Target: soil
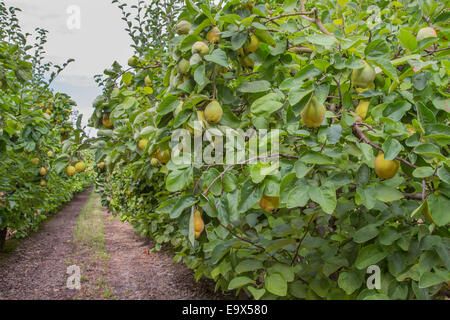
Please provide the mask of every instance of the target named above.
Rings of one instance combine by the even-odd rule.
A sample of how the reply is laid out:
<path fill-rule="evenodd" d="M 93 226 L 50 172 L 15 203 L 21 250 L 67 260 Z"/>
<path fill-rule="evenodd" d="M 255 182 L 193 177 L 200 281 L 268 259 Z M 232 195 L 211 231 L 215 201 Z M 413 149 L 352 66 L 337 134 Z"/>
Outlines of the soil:
<path fill-rule="evenodd" d="M 72 232 L 78 216 L 89 196 L 90 188 L 74 197 L 72 201 L 50 220 L 41 226 L 38 232 L 34 233 L 28 238 L 22 241 L 13 253 L 4 258 L 0 259 L 0 299 L 71 299 L 74 293 L 65 287 L 67 276 L 66 272 L 67 268 L 66 259 L 72 252 L 73 248 L 70 244 L 73 238 Z"/>
<path fill-rule="evenodd" d="M 107 211 L 103 209 L 105 246 L 101 253 L 80 246 L 73 242 L 73 231 L 79 214 L 88 199 L 91 188 L 75 196 L 73 201 L 43 226 L 40 230 L 21 242 L 15 251 L 0 260 L 0 299 L 23 299 L 56 300 L 79 299 L 114 299 L 123 300 L 134 299 L 138 300 L 153 299 L 235 299 L 235 295 L 214 293 L 214 282 L 208 279 L 202 279 L 198 282 L 195 281 L 193 271 L 188 269 L 181 263 L 172 262 L 173 255 L 167 250 L 151 253 L 152 243 L 135 234 L 132 227 L 111 216 Z M 74 264 L 81 267 L 81 290 L 67 289 L 66 284 L 68 276 L 67 267 Z"/>
<path fill-rule="evenodd" d="M 235 296 L 226 296 L 214 293 L 215 282 L 203 278 L 199 282 L 195 281 L 193 271 L 186 268 L 184 264 L 172 262 L 172 256 L 167 250 L 151 253 L 150 250 L 153 246 L 152 242 L 145 239 L 136 234 L 131 226 L 116 219 L 108 219 L 109 215 L 104 209 L 106 251 L 110 256 L 108 263 L 107 277 L 110 281 L 109 284 L 114 294 L 121 299 L 172 299 L 178 300 L 185 299 L 195 300 L 200 299 L 229 299 Z"/>

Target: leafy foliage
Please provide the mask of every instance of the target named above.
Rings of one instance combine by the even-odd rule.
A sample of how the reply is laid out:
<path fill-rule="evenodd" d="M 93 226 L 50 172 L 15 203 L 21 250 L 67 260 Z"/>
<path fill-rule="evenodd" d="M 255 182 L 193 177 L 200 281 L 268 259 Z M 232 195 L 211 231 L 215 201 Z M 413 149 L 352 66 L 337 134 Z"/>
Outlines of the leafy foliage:
<path fill-rule="evenodd" d="M 80 125 L 81 118 L 77 118 L 76 129 L 69 121 L 74 115 L 71 109 L 75 104 L 68 95 L 49 89 L 50 84 L 72 59 L 60 66 L 44 61 L 44 46 L 46 42 L 46 30 L 37 29 L 37 36 L 35 45 L 27 45 L 27 36 L 22 33 L 16 16 L 17 8 L 6 8 L 3 2 L 0 2 L 0 178 L 0 232 L 8 228 L 18 236 L 25 236 L 29 230 L 36 230 L 40 222 L 46 218 L 48 213 L 55 213 L 63 203 L 70 201 L 74 193 L 81 191 L 92 183 L 94 176 L 94 171 L 84 173 L 74 178 L 67 177 L 64 170 L 69 161 L 82 159 L 82 143 L 86 136 Z M 2 232 L 1 245 L 7 232 Z M 85 154 L 88 159 L 91 155 Z"/>
<path fill-rule="evenodd" d="M 449 3 L 434 1 L 307 1 L 261 2 L 223 1 L 218 5 L 187 0 L 177 21 L 186 21 L 180 33 L 168 39 L 156 32 L 147 43 L 135 41 L 138 62 L 125 71 L 118 63 L 105 72 L 104 94 L 96 99 L 90 125 L 99 129 L 95 158 L 107 164 L 99 172 L 97 187 L 102 193 L 103 204 L 134 226 L 138 233 L 154 238 L 156 251 L 166 242 L 177 248 L 175 258 L 194 270 L 197 278 L 204 276 L 215 279 L 218 289 L 244 291 L 255 299 L 440 299 L 447 295 L 450 273 L 448 225 L 450 221 L 449 139 L 448 79 L 449 75 L 447 9 Z M 261 159 L 255 163 L 242 161 L 235 165 L 177 164 L 173 161 L 155 166 L 156 155 L 162 150 L 178 148 L 169 138 L 177 128 L 191 128 L 191 139 L 203 129 L 193 123 L 212 99 L 222 105 L 223 115 L 217 125 L 203 124 L 223 132 L 227 129 L 278 129 L 281 162 L 277 171 Z M 300 114 L 314 96 L 314 106 L 326 106 L 325 114 L 312 110 L 322 122 L 310 129 Z M 366 269 L 375 263 L 381 269 L 381 289 L 366 288 Z M 383 180 L 375 172 L 375 157 L 384 152 L 384 160 L 394 172 L 393 178 Z M 193 216 L 196 209 L 201 211 L 206 230 L 194 238 Z M 417 31 L 426 26 L 434 27 L 438 36 L 417 40 Z M 201 40 L 209 46 L 207 55 L 193 54 L 192 46 Z M 209 43 L 204 40 L 213 27 L 219 27 L 220 41 Z M 263 208 L 262 196 L 278 199 L 275 210 Z M 360 100 L 369 101 L 367 113 L 362 116 L 356 110 Z M 177 70 L 182 58 L 190 62 L 186 75 Z M 147 139 L 148 143 L 141 151 L 137 146 L 140 139 Z M 352 82 L 352 73 L 358 78 L 367 64 L 364 78 Z M 270 147 L 270 137 L 259 142 Z M 368 84 L 365 88 L 355 87 L 355 83 Z M 164 39 L 161 46 L 148 45 Z M 148 19 L 140 25 L 156 24 Z M 190 33 L 183 32 L 186 25 L 190 26 Z M 255 49 L 253 35 L 259 42 Z"/>

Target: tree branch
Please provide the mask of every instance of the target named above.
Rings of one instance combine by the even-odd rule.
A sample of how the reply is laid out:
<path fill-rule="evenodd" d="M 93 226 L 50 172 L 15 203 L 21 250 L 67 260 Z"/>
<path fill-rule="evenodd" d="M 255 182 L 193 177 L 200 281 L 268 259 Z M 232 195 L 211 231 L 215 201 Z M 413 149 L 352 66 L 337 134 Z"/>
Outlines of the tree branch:
<path fill-rule="evenodd" d="M 364 141 L 365 143 L 370 145 L 371 147 L 380 151 L 383 151 L 382 147 L 381 147 L 374 143 L 368 138 L 367 137 L 359 126 L 364 124 L 356 122 L 352 127 L 353 134 L 361 141 Z M 400 161 L 409 166 L 413 168 L 418 168 L 417 166 L 411 163 L 405 159 L 397 157 L 394 158 L 399 161 Z"/>
<path fill-rule="evenodd" d="M 265 17 L 260 17 L 268 20 L 263 23 L 265 24 L 270 22 L 274 22 L 274 20 L 277 20 L 286 17 L 296 16 L 300 16 L 303 18 L 307 18 L 307 20 L 312 21 L 314 21 L 314 19 L 307 17 L 303 17 L 301 16 L 312 15 L 314 14 L 314 9 L 308 12 L 299 12 L 288 14 L 284 14 L 277 16 L 269 18 Z"/>

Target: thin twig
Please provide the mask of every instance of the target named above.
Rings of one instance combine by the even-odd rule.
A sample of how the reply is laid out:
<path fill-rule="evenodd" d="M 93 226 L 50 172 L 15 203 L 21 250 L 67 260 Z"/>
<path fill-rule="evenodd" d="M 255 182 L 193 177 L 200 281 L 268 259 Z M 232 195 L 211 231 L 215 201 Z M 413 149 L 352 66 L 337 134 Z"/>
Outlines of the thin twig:
<path fill-rule="evenodd" d="M 353 130 L 353 134 L 358 138 L 368 144 L 375 149 L 380 150 L 378 151 L 383 151 L 382 147 L 379 146 L 371 141 L 364 133 L 359 126 L 364 124 L 357 122 L 352 126 Z M 397 157 L 394 158 L 399 161 L 400 161 L 409 166 L 413 168 L 418 168 L 417 166 L 411 163 L 405 159 Z"/>
<path fill-rule="evenodd" d="M 269 18 L 265 17 L 260 17 L 268 20 L 263 23 L 265 23 L 274 22 L 272 21 L 287 17 L 296 16 L 301 16 L 312 15 L 314 14 L 314 10 L 312 10 L 308 12 L 299 12 L 288 14 L 284 14 L 277 16 Z M 311 19 L 313 18 L 309 18 Z M 314 20 L 310 20 L 312 21 Z"/>
<path fill-rule="evenodd" d="M 443 51 L 450 50 L 450 47 L 445 47 L 447 48 L 442 48 L 433 50 L 429 52 L 425 55 L 424 56 L 432 55 L 433 54 L 437 52 Z"/>
<path fill-rule="evenodd" d="M 293 266 L 295 262 L 299 255 L 299 251 L 302 243 L 306 236 L 309 232 L 309 228 L 310 224 L 311 223 L 313 219 L 314 220 L 311 216 L 311 218 L 308 222 L 305 233 L 301 239 L 300 240 L 297 246 L 295 255 L 294 256 L 291 262 L 291 266 Z"/>
<path fill-rule="evenodd" d="M 422 181 L 422 195 L 421 193 L 422 201 L 426 200 L 425 199 L 426 183 L 426 181 L 424 178 Z"/>

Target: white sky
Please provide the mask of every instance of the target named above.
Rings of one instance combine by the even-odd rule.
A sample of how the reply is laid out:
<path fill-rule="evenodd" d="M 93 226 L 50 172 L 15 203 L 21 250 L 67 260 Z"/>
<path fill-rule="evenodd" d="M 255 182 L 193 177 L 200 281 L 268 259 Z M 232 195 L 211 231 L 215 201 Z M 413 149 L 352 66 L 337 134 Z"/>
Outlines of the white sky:
<path fill-rule="evenodd" d="M 93 75 L 100 74 L 116 60 L 122 65 L 125 65 L 128 59 L 133 53 L 129 36 L 124 29 L 126 25 L 121 18 L 121 12 L 115 4 L 111 4 L 111 0 L 5 0 L 6 5 L 18 7 L 23 11 L 18 15 L 23 31 L 33 33 L 35 28 L 41 27 L 49 31 L 47 44 L 45 48 L 47 53 L 46 58 L 57 64 L 61 64 L 70 58 L 76 59 L 60 75 L 55 81 L 52 87 L 56 90 L 69 94 L 78 105 L 77 110 L 83 114 L 83 124 L 85 125 L 93 110 L 92 102 L 101 91 L 93 80 Z M 69 30 L 67 24 L 70 15 L 66 10 L 73 5 L 78 6 L 81 11 L 81 28 Z M 130 5 L 136 1 L 126 1 Z"/>

